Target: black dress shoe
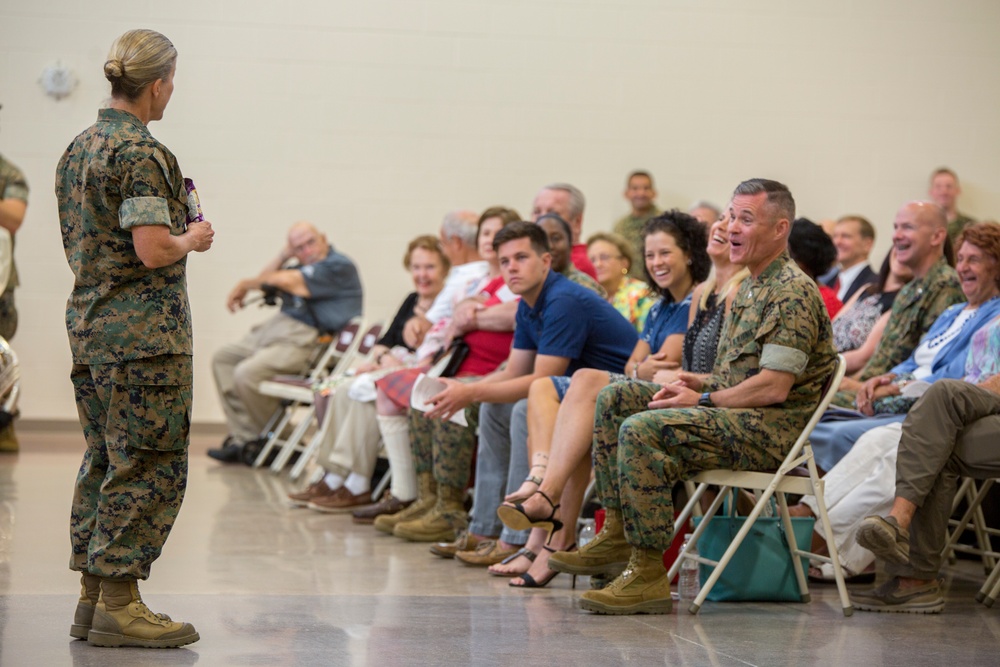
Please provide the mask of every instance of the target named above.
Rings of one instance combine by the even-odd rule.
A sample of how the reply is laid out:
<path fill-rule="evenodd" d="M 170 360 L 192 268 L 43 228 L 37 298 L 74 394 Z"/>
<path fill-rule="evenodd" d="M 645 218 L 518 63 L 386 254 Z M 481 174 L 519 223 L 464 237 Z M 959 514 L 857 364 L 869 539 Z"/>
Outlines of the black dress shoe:
<path fill-rule="evenodd" d="M 213 448 L 208 450 L 208 456 L 218 461 L 225 463 L 237 463 L 241 462 L 242 458 L 243 445 L 235 442 L 224 443 L 221 448 Z"/>

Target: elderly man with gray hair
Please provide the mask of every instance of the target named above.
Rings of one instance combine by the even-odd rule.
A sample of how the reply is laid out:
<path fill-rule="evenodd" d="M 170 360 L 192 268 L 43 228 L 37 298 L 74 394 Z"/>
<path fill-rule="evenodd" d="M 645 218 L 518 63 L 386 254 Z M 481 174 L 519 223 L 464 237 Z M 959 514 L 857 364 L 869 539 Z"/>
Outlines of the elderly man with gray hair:
<path fill-rule="evenodd" d="M 581 242 L 583 218 L 585 206 L 585 199 L 583 194 L 578 188 L 566 183 L 553 183 L 543 187 L 534 198 L 532 209 L 532 221 L 537 222 L 541 216 L 552 213 L 556 214 L 564 220 L 568 222 L 572 233 L 571 246 L 571 262 L 581 271 L 596 280 L 596 271 L 587 256 L 587 245 Z"/>

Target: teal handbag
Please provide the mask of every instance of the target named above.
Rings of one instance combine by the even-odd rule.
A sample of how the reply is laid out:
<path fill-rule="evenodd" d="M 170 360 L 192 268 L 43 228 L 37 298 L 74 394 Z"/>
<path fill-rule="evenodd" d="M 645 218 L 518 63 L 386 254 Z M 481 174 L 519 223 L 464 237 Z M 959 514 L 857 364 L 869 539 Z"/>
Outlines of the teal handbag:
<path fill-rule="evenodd" d="M 777 516 L 761 516 L 756 521 L 707 597 L 708 601 L 802 601 L 781 519 Z M 697 544 L 698 553 L 708 559 L 719 561 L 747 519 L 728 514 L 721 516 L 717 515 L 710 520 Z M 814 523 L 814 518 L 791 517 L 796 543 L 799 549 L 806 550 L 810 548 Z M 714 568 L 708 565 L 700 564 L 700 581 L 704 585 Z M 807 572 L 809 566 L 807 558 L 801 557 L 803 571 Z M 696 527 L 702 518 L 697 516 L 694 520 Z"/>

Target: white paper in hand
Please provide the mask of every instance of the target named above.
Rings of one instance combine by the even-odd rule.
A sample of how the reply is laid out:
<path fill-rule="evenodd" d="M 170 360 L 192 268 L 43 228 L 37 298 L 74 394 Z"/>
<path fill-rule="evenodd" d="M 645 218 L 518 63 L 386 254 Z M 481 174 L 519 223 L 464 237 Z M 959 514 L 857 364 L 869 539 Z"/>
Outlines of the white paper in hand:
<path fill-rule="evenodd" d="M 447 384 L 439 379 L 421 373 L 417 378 L 412 390 L 410 404 L 412 408 L 422 412 L 426 412 L 434 406 L 428 404 L 429 399 L 438 394 L 442 391 L 447 388 Z M 452 415 L 448 420 L 464 427 L 468 427 L 464 409 Z"/>

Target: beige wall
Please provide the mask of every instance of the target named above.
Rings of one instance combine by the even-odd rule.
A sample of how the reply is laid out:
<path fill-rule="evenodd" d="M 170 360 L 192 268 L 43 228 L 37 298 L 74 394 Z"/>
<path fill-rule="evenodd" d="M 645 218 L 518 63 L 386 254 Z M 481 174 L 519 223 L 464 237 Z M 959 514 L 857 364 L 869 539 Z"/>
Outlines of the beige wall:
<path fill-rule="evenodd" d="M 803 214 L 818 219 L 858 211 L 877 223 L 878 255 L 885 251 L 893 213 L 902 201 L 924 195 L 929 171 L 946 163 L 963 177 L 962 209 L 978 216 L 1000 217 L 1000 72 L 1000 3 L 915 1 L 567 0 L 252 0 L 155 2 L 54 0 L 16 4 L 5 0 L 0 10 L 0 151 L 25 169 L 33 190 L 27 220 L 18 237 L 21 328 L 14 341 L 24 372 L 22 410 L 26 418 L 74 418 L 63 310 L 72 279 L 63 258 L 52 186 L 55 163 L 72 137 L 92 122 L 108 90 L 100 69 L 113 38 L 131 27 L 153 27 L 171 37 L 180 53 L 176 90 L 165 119 L 150 129 L 177 154 L 185 174 L 194 178 L 218 235 L 211 253 L 190 257 L 189 280 L 196 335 L 196 420 L 221 420 L 208 364 L 213 351 L 266 313 L 256 310 L 232 316 L 224 310 L 225 293 L 238 278 L 254 272 L 276 251 L 290 222 L 303 218 L 315 221 L 362 268 L 369 316 L 390 315 L 409 285 L 398 260 L 408 238 L 435 229 L 447 208 L 512 205 L 526 215 L 535 190 L 546 181 L 565 180 L 581 187 L 589 199 L 584 233 L 606 228 L 627 209 L 621 195 L 625 173 L 640 166 L 657 176 L 661 205 L 685 207 L 699 197 L 722 203 L 738 180 L 760 175 L 788 182 Z M 62 102 L 44 96 L 38 81 L 43 69 L 58 62 L 73 69 L 81 85 Z"/>

